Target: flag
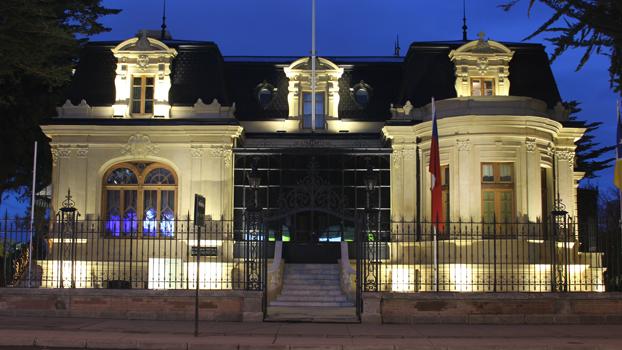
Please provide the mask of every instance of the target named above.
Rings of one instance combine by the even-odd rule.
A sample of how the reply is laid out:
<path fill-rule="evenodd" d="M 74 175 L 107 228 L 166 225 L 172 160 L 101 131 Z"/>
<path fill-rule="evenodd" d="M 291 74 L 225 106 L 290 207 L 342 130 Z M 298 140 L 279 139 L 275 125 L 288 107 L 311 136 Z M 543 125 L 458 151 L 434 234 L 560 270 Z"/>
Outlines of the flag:
<path fill-rule="evenodd" d="M 432 97 L 432 134 L 430 150 L 430 155 L 429 170 L 431 178 L 431 192 L 432 224 L 436 227 L 437 231 L 442 232 L 443 230 L 443 225 L 444 221 L 442 209 L 442 191 L 441 172 L 440 159 L 439 142 L 434 99 Z"/>
<path fill-rule="evenodd" d="M 616 147 L 616 160 L 614 174 L 614 183 L 616 187 L 620 190 L 622 190 L 622 132 L 621 109 L 621 104 L 619 99 L 616 104 L 617 120 Z"/>

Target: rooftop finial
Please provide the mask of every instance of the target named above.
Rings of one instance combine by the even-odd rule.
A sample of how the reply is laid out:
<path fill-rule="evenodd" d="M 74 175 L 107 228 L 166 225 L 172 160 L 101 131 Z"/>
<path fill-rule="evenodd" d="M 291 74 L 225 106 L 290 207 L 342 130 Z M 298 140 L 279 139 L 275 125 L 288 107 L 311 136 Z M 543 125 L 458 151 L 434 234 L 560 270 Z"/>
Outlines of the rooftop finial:
<path fill-rule="evenodd" d="M 399 34 L 397 34 L 395 43 L 394 44 L 394 56 L 399 57 L 400 55 L 400 49 L 401 51 L 399 40 Z"/>
<path fill-rule="evenodd" d="M 163 0 L 163 12 L 161 30 L 161 40 L 164 40 L 166 37 L 166 27 L 167 29 L 166 22 L 166 0 Z"/>
<path fill-rule="evenodd" d="M 467 32 L 468 26 L 467 28 L 466 9 L 466 0 L 463 0 L 463 24 L 462 29 L 463 33 L 463 41 L 467 41 Z"/>

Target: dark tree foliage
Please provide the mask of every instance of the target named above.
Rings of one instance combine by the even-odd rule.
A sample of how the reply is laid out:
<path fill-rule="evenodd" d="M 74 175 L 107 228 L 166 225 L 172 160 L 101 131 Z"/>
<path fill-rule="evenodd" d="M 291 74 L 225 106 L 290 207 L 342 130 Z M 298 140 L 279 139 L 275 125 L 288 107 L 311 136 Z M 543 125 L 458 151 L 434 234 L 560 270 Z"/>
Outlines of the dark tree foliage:
<path fill-rule="evenodd" d="M 584 125 L 587 129 L 583 137 L 576 142 L 576 165 L 578 170 L 585 172 L 585 178 L 590 179 L 595 178 L 597 172 L 605 169 L 611 166 L 615 158 L 612 157 L 602 158 L 615 149 L 615 145 L 601 147 L 599 143 L 595 141 L 595 136 L 593 133 L 603 122 L 589 122 Z M 581 110 L 579 101 L 571 101 L 563 103 L 569 112 L 569 120 L 577 120 L 577 115 Z"/>
<path fill-rule="evenodd" d="M 583 49 L 584 53 L 576 69 L 581 69 L 593 53 L 607 55 L 610 59 L 610 65 L 609 70 L 611 87 L 618 93 L 622 94 L 622 0 L 529 0 L 529 12 L 537 1 L 549 7 L 554 10 L 554 14 L 533 33 L 524 40 L 528 40 L 544 32 L 552 33 L 553 37 L 546 39 L 554 45 L 555 49 L 552 55 L 552 61 L 568 49 L 577 48 Z M 522 0 L 510 0 L 509 2 L 501 6 L 505 11 L 509 10 Z"/>
<path fill-rule="evenodd" d="M 0 5 L 0 79 L 0 203 L 3 195 L 7 190 L 22 190 L 30 184 L 31 178 L 34 140 L 39 141 L 38 188 L 43 187 L 50 182 L 51 157 L 48 141 L 38 126 L 43 119 L 55 115 L 55 108 L 60 102 L 61 90 L 69 81 L 80 48 L 88 36 L 109 30 L 98 21 L 103 16 L 120 12 L 102 7 L 101 0 L 1 0 Z"/>

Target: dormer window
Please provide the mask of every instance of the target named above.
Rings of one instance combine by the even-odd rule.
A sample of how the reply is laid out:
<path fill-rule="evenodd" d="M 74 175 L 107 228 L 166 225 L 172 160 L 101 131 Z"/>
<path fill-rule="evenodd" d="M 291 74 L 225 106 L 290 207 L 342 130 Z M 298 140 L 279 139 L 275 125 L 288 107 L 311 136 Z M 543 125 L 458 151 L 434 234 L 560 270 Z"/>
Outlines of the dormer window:
<path fill-rule="evenodd" d="M 495 96 L 494 89 L 494 79 L 488 78 L 471 78 L 471 96 Z"/>
<path fill-rule="evenodd" d="M 304 92 L 303 94 L 302 129 L 312 129 L 313 124 L 312 115 L 312 92 Z M 315 121 L 315 129 L 325 129 L 325 107 L 324 109 L 325 94 L 323 93 L 316 92 L 315 96 L 316 100 Z"/>
<path fill-rule="evenodd" d="M 157 39 L 151 38 L 143 31 L 140 36 L 129 39 L 116 46 L 112 51 L 117 61 L 115 84 L 115 102 L 113 106 L 113 116 L 122 118 L 133 117 L 153 117 L 166 118 L 170 117 L 171 106 L 168 100 L 171 86 L 170 69 L 172 60 L 177 54 L 176 50 L 169 47 Z"/>
<path fill-rule="evenodd" d="M 304 57 L 297 60 L 288 66 L 284 67 L 284 71 L 289 81 L 287 100 L 289 108 L 288 118 L 299 120 L 301 129 L 327 129 L 330 122 L 338 118 L 338 108 L 340 99 L 339 88 L 339 81 L 344 71 L 344 69 L 323 58 L 317 58 L 315 87 L 316 103 L 316 115 L 315 126 L 311 118 L 312 101 L 311 66 L 311 59 L 308 57 Z"/>
<path fill-rule="evenodd" d="M 484 33 L 479 33 L 479 40 L 471 41 L 452 51 L 449 56 L 455 66 L 455 73 L 456 77 L 455 88 L 458 97 L 463 97 L 472 96 L 476 97 L 483 96 L 508 96 L 510 88 L 509 68 L 514 52 L 504 45 L 494 41 L 486 39 Z"/>
<path fill-rule="evenodd" d="M 131 111 L 132 115 L 151 115 L 154 111 L 154 77 L 150 76 L 142 76 L 138 77 L 133 77 L 132 84 L 132 107 Z"/>

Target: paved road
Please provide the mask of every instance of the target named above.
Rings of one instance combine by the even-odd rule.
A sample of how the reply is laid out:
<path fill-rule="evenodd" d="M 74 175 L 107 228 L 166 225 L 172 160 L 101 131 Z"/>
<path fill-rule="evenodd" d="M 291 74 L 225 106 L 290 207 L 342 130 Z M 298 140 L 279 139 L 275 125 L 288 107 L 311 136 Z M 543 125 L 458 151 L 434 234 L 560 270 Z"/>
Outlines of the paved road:
<path fill-rule="evenodd" d="M 276 350 L 311 349 L 336 350 L 363 349 L 370 350 L 401 349 L 442 350 L 466 349 L 501 350 L 505 349 L 552 350 L 570 349 L 579 350 L 622 350 L 622 325 L 413 325 L 318 324 L 294 323 L 201 323 L 200 337 L 193 337 L 193 323 L 189 321 L 157 321 L 14 317 L 0 317 L 0 349 L 14 349 L 19 346 L 29 349 L 56 348 L 186 350 L 232 349 L 241 350 L 267 349 Z"/>

